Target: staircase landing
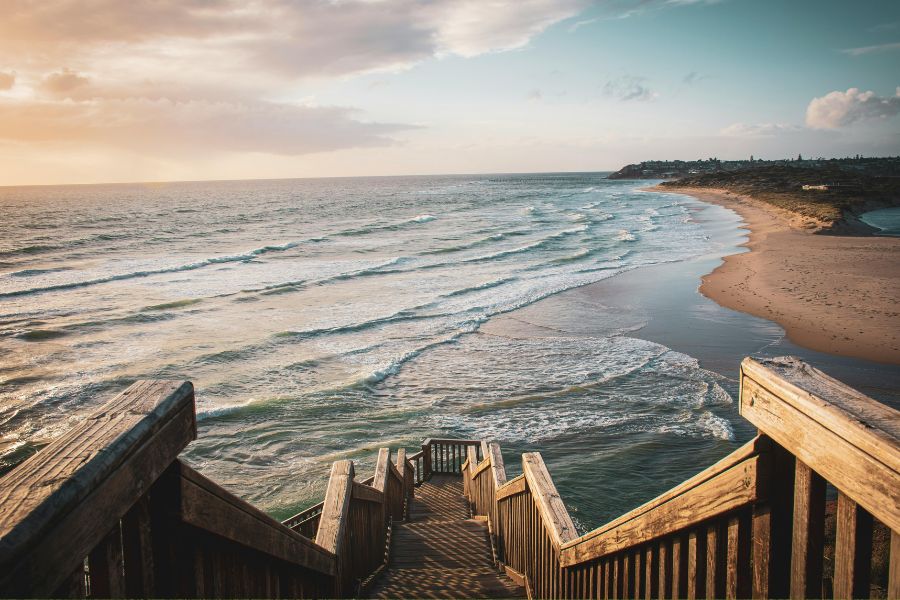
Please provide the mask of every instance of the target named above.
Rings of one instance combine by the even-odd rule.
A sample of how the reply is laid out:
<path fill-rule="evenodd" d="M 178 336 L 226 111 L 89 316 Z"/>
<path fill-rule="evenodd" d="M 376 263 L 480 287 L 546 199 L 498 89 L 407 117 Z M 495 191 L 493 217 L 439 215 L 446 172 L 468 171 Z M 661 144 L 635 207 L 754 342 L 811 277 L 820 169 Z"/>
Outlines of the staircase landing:
<path fill-rule="evenodd" d="M 506 576 L 498 573 L 492 562 L 491 548 L 485 521 L 471 519 L 464 497 L 462 481 L 459 476 L 435 475 L 416 490 L 409 522 L 394 524 L 390 565 L 370 594 L 374 598 L 525 598 L 525 590 Z"/>

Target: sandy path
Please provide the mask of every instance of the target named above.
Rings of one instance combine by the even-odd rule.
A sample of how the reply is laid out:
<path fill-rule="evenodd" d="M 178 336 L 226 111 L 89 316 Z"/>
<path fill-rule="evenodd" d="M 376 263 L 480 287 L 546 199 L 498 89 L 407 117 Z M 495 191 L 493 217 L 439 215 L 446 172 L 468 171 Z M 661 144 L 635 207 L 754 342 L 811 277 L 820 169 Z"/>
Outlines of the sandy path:
<path fill-rule="evenodd" d="M 750 231 L 748 252 L 725 257 L 723 265 L 704 277 L 700 292 L 722 305 L 780 323 L 793 342 L 814 350 L 900 365 L 900 238 L 815 235 L 808 232 L 810 224 L 799 221 L 788 213 L 749 198 L 722 190 L 665 187 L 659 191 L 683 193 L 733 209 L 743 217 Z"/>

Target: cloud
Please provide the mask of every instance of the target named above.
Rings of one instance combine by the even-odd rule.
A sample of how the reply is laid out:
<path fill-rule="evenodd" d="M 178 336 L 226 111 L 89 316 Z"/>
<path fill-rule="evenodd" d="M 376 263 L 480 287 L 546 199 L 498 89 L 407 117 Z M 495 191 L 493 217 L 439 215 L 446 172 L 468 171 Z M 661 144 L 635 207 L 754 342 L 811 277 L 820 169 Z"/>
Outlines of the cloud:
<path fill-rule="evenodd" d="M 702 74 L 695 71 L 691 71 L 684 76 L 682 80 L 686 85 L 693 85 L 707 79 L 711 79 L 709 75 Z"/>
<path fill-rule="evenodd" d="M 853 57 L 869 54 L 886 52 L 900 50 L 900 42 L 896 42 L 892 43 L 888 43 L 877 45 L 844 49 L 840 51 Z"/>
<path fill-rule="evenodd" d="M 777 123 L 748 124 L 739 122 L 730 125 L 724 128 L 720 131 L 720 135 L 727 137 L 740 137 L 749 138 L 772 137 L 787 133 L 794 133 L 802 130 L 796 125 Z"/>
<path fill-rule="evenodd" d="M 526 96 L 529 101 L 537 102 L 543 100 L 543 92 L 539 89 L 535 88 L 530 91 Z"/>
<path fill-rule="evenodd" d="M 0 103 L 0 139 L 28 142 L 69 141 L 108 144 L 131 150 L 159 153 L 188 153 L 206 149 L 230 152 L 261 152 L 275 154 L 294 155 L 348 148 L 392 145 L 394 141 L 387 136 L 393 133 L 414 128 L 408 125 L 363 122 L 353 118 L 355 110 L 339 107 L 320 107 L 262 102 L 248 103 L 205 101 L 176 102 L 169 100 L 129 99 L 95 99 L 87 102 Z"/>
<path fill-rule="evenodd" d="M 822 97 L 814 98 L 807 107 L 806 118 L 806 125 L 814 129 L 835 129 L 846 126 L 858 121 L 877 118 L 888 118 L 900 113 L 900 86 L 893 97 L 878 97 L 873 91 L 860 92 L 858 88 L 850 88 L 845 92 L 833 91 Z"/>
<path fill-rule="evenodd" d="M 64 97 L 71 97 L 73 92 L 90 84 L 90 80 L 87 78 L 65 68 L 61 71 L 49 74 L 44 78 L 41 86 L 43 90 L 53 95 Z"/>
<path fill-rule="evenodd" d="M 603 87 L 603 92 L 606 96 L 615 98 L 622 101 L 648 101 L 657 98 L 659 95 L 644 84 L 646 79 L 642 77 L 630 76 L 623 76 L 616 79 L 607 81 Z"/>
<path fill-rule="evenodd" d="M 16 78 L 14 73 L 10 73 L 0 72 L 0 91 L 8 90 L 12 88 L 15 83 Z"/>

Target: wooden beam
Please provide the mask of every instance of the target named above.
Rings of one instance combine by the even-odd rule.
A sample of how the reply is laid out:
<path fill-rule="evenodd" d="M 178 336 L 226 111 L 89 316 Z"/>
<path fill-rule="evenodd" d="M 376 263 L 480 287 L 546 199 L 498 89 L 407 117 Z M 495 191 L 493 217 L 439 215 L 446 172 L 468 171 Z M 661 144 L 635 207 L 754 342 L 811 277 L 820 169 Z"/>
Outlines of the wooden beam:
<path fill-rule="evenodd" d="M 315 542 L 318 546 L 335 555 L 340 555 L 342 547 L 348 516 L 354 472 L 352 460 L 341 460 L 333 463 L 325 498 L 323 510 Z M 379 453 L 379 462 L 382 457 Z M 376 474 L 376 483 L 378 478 Z"/>
<path fill-rule="evenodd" d="M 179 518 L 185 523 L 289 563 L 326 574 L 334 574 L 335 565 L 334 552 L 323 544 L 307 539 L 231 493 L 183 463 L 179 462 L 181 482 Z M 318 535 L 323 535 L 321 524 Z M 329 498 L 326 493 L 326 509 Z"/>
<path fill-rule="evenodd" d="M 840 383 L 821 372 L 795 359 L 775 359 L 760 361 L 748 358 L 742 362 L 740 413 L 767 435 L 893 530 L 900 530 L 900 413 Z"/>
<path fill-rule="evenodd" d="M 707 481 L 623 522 L 617 519 L 618 525 L 612 529 L 606 526 L 589 533 L 562 547 L 561 562 L 562 566 L 569 566 L 593 559 L 659 538 L 695 524 L 758 501 L 762 497 L 759 470 L 760 457 L 756 456 L 745 460 L 726 471 Z"/>
<path fill-rule="evenodd" d="M 390 457 L 390 452 L 389 448 L 380 448 L 376 462 L 375 475 L 371 486 L 384 493 L 386 489 L 387 479 L 389 471 Z"/>
<path fill-rule="evenodd" d="M 834 564 L 834 598 L 867 598 L 869 594 L 869 584 L 872 549 L 872 517 L 844 493 L 839 491 L 836 518 L 836 534 Z"/>
<path fill-rule="evenodd" d="M 384 501 L 384 494 L 380 491 L 370 486 L 354 481 L 352 487 L 352 498 L 368 502 L 381 503 Z"/>
<path fill-rule="evenodd" d="M 183 448 L 196 437 L 193 387 L 189 382 L 139 381 L 95 412 L 89 417 L 0 479 L 0 594 L 18 596 L 50 595 L 150 487 Z"/>
<path fill-rule="evenodd" d="M 510 480 L 497 489 L 495 498 L 498 502 L 503 499 L 512 496 L 524 493 L 526 489 L 526 481 L 524 475 L 520 475 Z"/>
<path fill-rule="evenodd" d="M 523 471 L 536 506 L 552 543 L 558 552 L 561 545 L 575 538 L 577 534 L 574 524 L 565 507 L 544 463 L 540 453 L 524 453 L 522 457 Z M 560 566 L 570 566 L 561 562 Z"/>
<path fill-rule="evenodd" d="M 806 465 L 796 460 L 794 502 L 793 509 L 793 529 L 790 594 L 792 599 L 817 598 L 822 596 L 826 481 Z"/>
<path fill-rule="evenodd" d="M 503 458 L 499 444 L 493 442 L 488 445 L 488 449 L 493 475 L 494 487 L 498 488 L 506 483 L 507 477 Z"/>

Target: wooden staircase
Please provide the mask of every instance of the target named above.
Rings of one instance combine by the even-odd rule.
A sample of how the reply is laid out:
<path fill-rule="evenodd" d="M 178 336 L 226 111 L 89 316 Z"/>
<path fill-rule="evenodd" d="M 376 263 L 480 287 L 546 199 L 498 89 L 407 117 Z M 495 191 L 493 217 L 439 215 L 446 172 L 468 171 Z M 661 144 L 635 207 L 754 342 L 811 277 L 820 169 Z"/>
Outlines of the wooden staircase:
<path fill-rule="evenodd" d="M 436 475 L 417 489 L 408 522 L 394 524 L 389 565 L 369 596 L 376 598 L 525 598 L 525 589 L 497 570 L 493 560 L 486 520 L 472 518 L 464 496 L 461 477 L 449 475 Z"/>
<path fill-rule="evenodd" d="M 760 430 L 753 440 L 664 494 L 580 536 L 539 452 L 522 454 L 522 474 L 508 480 L 499 444 L 478 440 L 427 439 L 416 453 L 380 449 L 373 476 L 357 480 L 352 460 L 334 462 L 324 501 L 283 522 L 276 521 L 186 465 L 177 456 L 196 436 L 193 388 L 189 382 L 140 381 L 0 479 L 0 597 L 182 598 L 465 597 L 593 598 L 864 598 L 873 595 L 900 600 L 900 414 L 795 359 L 747 360 L 741 366 L 739 411 Z M 873 567 L 873 530 L 889 540 L 881 575 Z"/>

